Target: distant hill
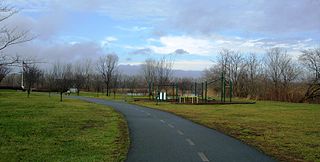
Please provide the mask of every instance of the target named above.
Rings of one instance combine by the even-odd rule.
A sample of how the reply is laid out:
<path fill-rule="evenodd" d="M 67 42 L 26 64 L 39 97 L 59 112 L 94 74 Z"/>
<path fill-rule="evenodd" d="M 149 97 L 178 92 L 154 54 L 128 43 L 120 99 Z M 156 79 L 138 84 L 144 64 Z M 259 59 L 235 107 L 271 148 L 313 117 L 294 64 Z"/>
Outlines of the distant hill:
<path fill-rule="evenodd" d="M 122 74 L 129 75 L 135 75 L 142 74 L 142 70 L 141 65 L 119 65 L 119 69 Z M 176 77 L 183 77 L 194 78 L 198 78 L 202 77 L 203 72 L 201 71 L 193 71 L 177 70 L 173 70 L 173 75 Z"/>

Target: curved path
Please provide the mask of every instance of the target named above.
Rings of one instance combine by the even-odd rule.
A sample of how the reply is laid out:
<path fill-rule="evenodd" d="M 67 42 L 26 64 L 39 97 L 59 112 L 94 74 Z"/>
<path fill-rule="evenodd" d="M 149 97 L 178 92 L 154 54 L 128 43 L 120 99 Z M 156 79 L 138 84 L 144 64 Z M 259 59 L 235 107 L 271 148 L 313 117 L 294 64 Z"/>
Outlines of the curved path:
<path fill-rule="evenodd" d="M 270 157 L 247 145 L 233 138 L 211 129 L 202 126 L 172 114 L 165 112 L 140 106 L 128 104 L 124 102 L 120 102 L 82 97 L 74 97 L 76 98 L 91 102 L 110 106 L 124 115 L 128 123 L 130 135 L 131 144 L 127 159 L 128 162 L 209 162 L 207 161 L 214 162 L 252 162 L 250 161 L 260 162 L 275 161 Z"/>

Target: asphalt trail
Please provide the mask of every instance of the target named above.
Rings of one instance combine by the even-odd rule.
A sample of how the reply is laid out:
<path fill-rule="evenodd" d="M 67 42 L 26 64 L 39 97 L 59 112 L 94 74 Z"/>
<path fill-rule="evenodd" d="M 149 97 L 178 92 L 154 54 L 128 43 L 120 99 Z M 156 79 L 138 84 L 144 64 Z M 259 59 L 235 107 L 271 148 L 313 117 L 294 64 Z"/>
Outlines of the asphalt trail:
<path fill-rule="evenodd" d="M 172 114 L 165 112 L 140 106 L 128 104 L 124 102 L 119 102 L 90 98 L 80 97 L 73 97 L 83 100 L 113 107 L 116 110 L 124 115 L 128 123 L 130 135 L 131 144 L 126 162 L 209 162 L 264 162 L 275 161 L 274 159 L 243 143 L 233 138 L 211 129 L 202 126 Z"/>

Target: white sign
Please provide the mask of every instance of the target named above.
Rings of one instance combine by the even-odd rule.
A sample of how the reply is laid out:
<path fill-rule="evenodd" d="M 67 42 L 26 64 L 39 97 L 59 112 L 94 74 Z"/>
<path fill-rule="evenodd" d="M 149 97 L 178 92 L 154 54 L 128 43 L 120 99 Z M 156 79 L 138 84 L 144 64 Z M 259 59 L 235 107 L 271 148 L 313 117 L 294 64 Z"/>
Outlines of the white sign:
<path fill-rule="evenodd" d="M 166 92 L 160 92 L 159 95 L 159 100 L 166 100 Z"/>

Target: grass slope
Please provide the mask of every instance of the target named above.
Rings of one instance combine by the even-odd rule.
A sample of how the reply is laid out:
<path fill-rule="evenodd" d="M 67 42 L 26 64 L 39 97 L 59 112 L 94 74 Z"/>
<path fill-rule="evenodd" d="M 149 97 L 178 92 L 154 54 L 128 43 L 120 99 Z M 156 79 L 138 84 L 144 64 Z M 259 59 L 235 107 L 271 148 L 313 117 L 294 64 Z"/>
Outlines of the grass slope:
<path fill-rule="evenodd" d="M 124 161 L 127 153 L 129 142 L 127 125 L 122 116 L 109 107 L 99 105 L 70 99 L 64 99 L 64 102 L 59 102 L 59 98 L 54 96 L 50 98 L 48 96 L 38 93 L 33 93 L 30 98 L 26 98 L 26 94 L 21 92 L 7 91 L 0 91 L 0 161 L 111 161 Z"/>
<path fill-rule="evenodd" d="M 284 103 L 278 102 L 259 102 L 253 105 L 184 105 L 164 103 L 157 105 L 153 102 L 134 102 L 137 104 L 153 108 L 164 110 L 181 116 L 211 128 L 219 130 L 243 141 L 260 149 L 266 153 L 271 155 L 282 161 L 320 161 L 320 105 Z"/>

